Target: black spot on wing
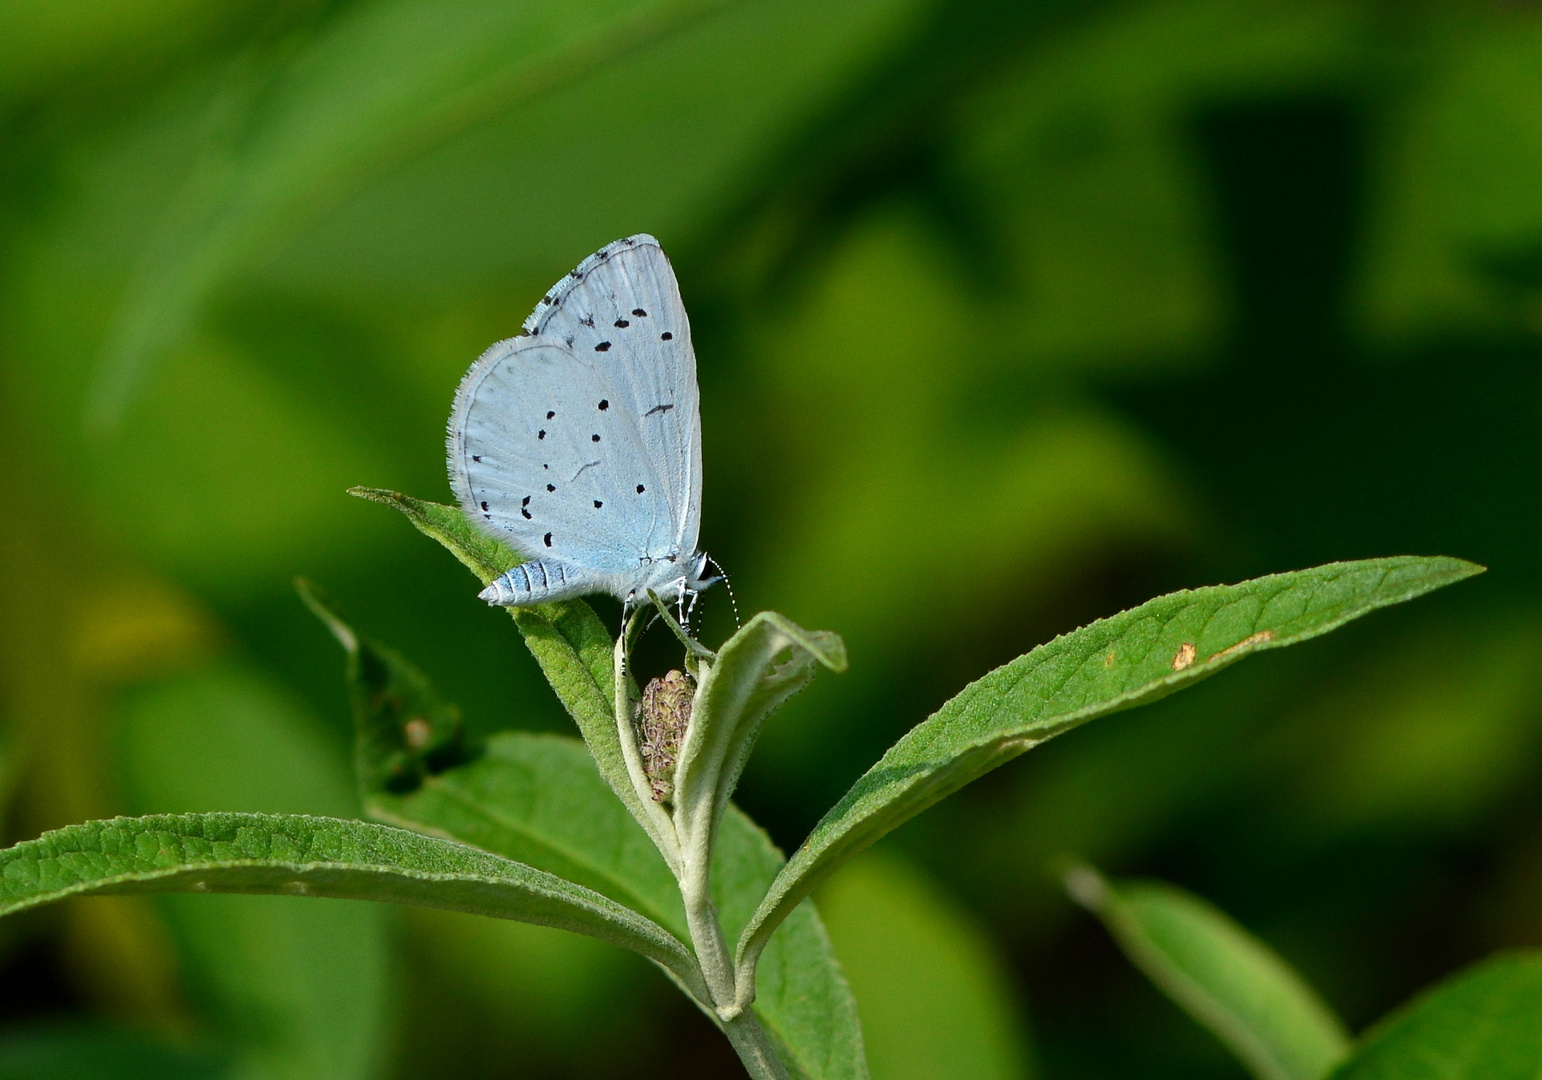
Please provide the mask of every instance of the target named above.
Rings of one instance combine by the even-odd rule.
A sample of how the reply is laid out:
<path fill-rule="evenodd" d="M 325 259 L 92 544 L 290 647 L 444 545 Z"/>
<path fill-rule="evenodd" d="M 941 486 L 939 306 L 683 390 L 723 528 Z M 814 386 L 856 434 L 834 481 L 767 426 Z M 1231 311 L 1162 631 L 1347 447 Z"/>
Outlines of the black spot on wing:
<path fill-rule="evenodd" d="M 601 341 L 594 346 L 594 351 L 599 352 L 607 352 L 611 347 L 611 342 L 607 341 Z"/>
<path fill-rule="evenodd" d="M 668 341 L 672 340 L 673 336 L 671 332 L 665 331 L 660 336 L 661 340 Z"/>
<path fill-rule="evenodd" d="M 633 316 L 641 318 L 643 317 L 647 317 L 647 313 L 644 309 L 638 308 L 634 308 L 631 313 Z"/>
<path fill-rule="evenodd" d="M 615 320 L 614 325 L 615 328 L 629 328 L 630 322 L 623 318 Z"/>
<path fill-rule="evenodd" d="M 550 547 L 552 546 L 552 532 L 547 532 L 544 536 L 544 542 L 545 546 Z"/>
<path fill-rule="evenodd" d="M 597 509 L 603 507 L 603 502 L 600 500 L 593 500 L 593 506 Z"/>
<path fill-rule="evenodd" d="M 636 493 L 643 493 L 645 490 L 645 486 L 639 483 L 636 487 Z"/>
<path fill-rule="evenodd" d="M 597 408 L 601 411 L 606 411 L 609 407 L 609 403 L 607 399 L 601 399 L 598 403 Z"/>

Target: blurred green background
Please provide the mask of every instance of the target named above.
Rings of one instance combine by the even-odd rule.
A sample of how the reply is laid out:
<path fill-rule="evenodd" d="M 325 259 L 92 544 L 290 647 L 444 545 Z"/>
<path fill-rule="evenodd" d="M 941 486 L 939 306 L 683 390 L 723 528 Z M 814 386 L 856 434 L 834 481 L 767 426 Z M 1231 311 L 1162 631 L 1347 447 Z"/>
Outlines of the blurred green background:
<path fill-rule="evenodd" d="M 732 573 L 742 612 L 770 608 L 847 637 L 852 671 L 820 680 L 771 725 L 739 798 L 788 850 L 884 747 L 972 678 L 1060 632 L 1167 590 L 1359 556 L 1441 553 L 1488 563 L 1486 577 L 1050 744 L 932 810 L 834 880 L 820 899 L 861 1008 L 875 1080 L 1242 1076 L 1218 1045 L 1148 986 L 1046 872 L 1061 853 L 1172 880 L 1212 898 L 1295 962 L 1357 1028 L 1456 967 L 1501 946 L 1542 943 L 1542 7 L 1517 0 L 852 0 L 0 0 L 0 761 L 7 842 L 88 817 L 180 809 L 289 810 L 354 815 L 341 654 L 293 595 L 293 575 L 315 578 L 366 628 L 424 666 L 477 730 L 568 728 L 506 616 L 482 606 L 465 571 L 392 514 L 342 494 L 362 483 L 447 501 L 442 429 L 457 380 L 484 346 L 511 334 L 551 281 L 610 239 L 649 230 L 671 251 L 696 331 L 706 449 L 704 544 Z M 517 925 L 327 901 L 178 896 L 80 901 L 0 922 L 0 1078 L 238 1077 L 247 1080 L 734 1077 L 727 1046 L 656 971 L 607 946 Z M 726 595 L 704 600 L 708 641 L 732 629 Z"/>

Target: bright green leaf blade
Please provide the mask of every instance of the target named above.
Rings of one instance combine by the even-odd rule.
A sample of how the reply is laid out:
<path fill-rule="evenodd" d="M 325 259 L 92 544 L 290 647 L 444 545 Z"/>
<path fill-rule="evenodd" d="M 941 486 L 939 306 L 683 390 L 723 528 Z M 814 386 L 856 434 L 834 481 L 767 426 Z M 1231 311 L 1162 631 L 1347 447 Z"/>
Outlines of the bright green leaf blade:
<path fill-rule="evenodd" d="M 707 999 L 691 955 L 675 937 L 649 920 L 596 893 L 538 869 L 445 840 L 372 823 L 296 815 L 215 813 L 160 815 L 85 823 L 58 829 L 0 852 L 0 916 L 72 896 L 158 892 L 211 892 L 312 896 L 381 901 L 467 912 L 566 929 L 626 947 L 658 963 Z"/>
<path fill-rule="evenodd" d="M 1492 958 L 1440 984 L 1374 1027 L 1367 1035 L 1358 1054 L 1332 1074 L 1333 1080 L 1533 1080 L 1542 1075 L 1542 952 L 1531 951 Z"/>
<path fill-rule="evenodd" d="M 836 634 L 806 631 L 777 613 L 761 612 L 725 643 L 702 678 L 686 743 L 682 746 L 675 777 L 677 820 L 684 845 L 707 851 L 766 717 L 810 682 L 820 663 L 836 672 L 846 669 L 845 645 Z"/>
<path fill-rule="evenodd" d="M 1259 1080 L 1318 1080 L 1348 1056 L 1352 1044 L 1348 1030 L 1307 983 L 1284 960 L 1213 905 L 1183 890 L 1160 882 L 1108 882 L 1089 867 L 1077 867 L 1066 879 L 1071 895 L 1099 916 L 1129 958 L 1198 1022 L 1213 1032 Z"/>
<path fill-rule="evenodd" d="M 400 795 L 379 789 L 366 795 L 366 810 L 379 820 L 452 838 L 574 881 L 641 913 L 680 936 L 689 936 L 676 881 L 650 840 L 609 791 L 582 744 L 563 736 L 504 731 L 491 737 L 477 760 L 427 778 L 418 789 Z"/>
<path fill-rule="evenodd" d="M 612 637 L 590 607 L 579 599 L 564 602 L 509 609 L 515 623 L 542 670 L 576 724 L 608 785 L 640 822 L 650 822 L 655 814 L 634 787 L 616 726 L 614 707 L 615 687 Z M 400 510 L 416 528 L 445 547 L 485 585 L 523 560 L 517 553 L 479 531 L 460 509 L 378 489 L 355 487 L 349 493 Z"/>
<path fill-rule="evenodd" d="M 115 424 L 145 368 L 190 329 L 207 297 L 232 273 L 261 253 L 273 251 L 303 221 L 397 161 L 441 143 L 507 108 L 580 76 L 604 62 L 659 39 L 719 5 L 712 0 L 604 0 L 583 4 L 556 2 L 514 4 L 474 0 L 446 9 L 431 0 L 389 0 L 348 9 L 288 56 L 255 62 L 250 84 L 227 92 L 225 129 L 214 132 L 204 158 L 149 248 L 152 254 L 128 291 L 106 345 L 90 406 L 96 423 Z"/>
<path fill-rule="evenodd" d="M 178 950 L 174 962 L 187 984 L 199 988 L 194 1007 L 231 1054 L 233 1074 L 282 1076 L 286 1080 L 376 1080 L 390 1021 L 391 915 L 378 904 L 294 903 L 263 896 L 210 897 L 186 894 L 159 897 L 156 905 Z M 357 799 L 347 765 L 304 708 L 261 671 L 228 660 L 137 688 L 124 699 L 116 724 L 116 776 L 128 810 L 134 814 L 178 814 L 216 811 L 356 817 Z M 260 1026 L 239 1020 L 253 1016 L 264 1017 Z"/>
<path fill-rule="evenodd" d="M 688 931 L 678 888 L 664 861 L 641 828 L 612 797 L 580 742 L 560 736 L 507 732 L 492 736 L 479 759 L 428 778 L 409 794 L 376 793 L 369 811 L 385 820 L 456 839 L 582 883 L 681 935 Z M 758 1016 L 791 1063 L 809 1080 L 860 1080 L 867 1075 L 855 1007 L 812 904 L 797 909 L 766 953 L 756 1006 Z M 749 917 L 784 860 L 762 831 L 732 806 L 724 819 L 714 857 L 714 899 L 730 932 L 737 931 Z"/>
<path fill-rule="evenodd" d="M 1305 641 L 1376 609 L 1407 600 L 1483 571 L 1474 564 L 1446 557 L 1395 557 L 1334 564 L 1227 585 L 1176 592 L 1057 638 L 975 681 L 895 744 L 822 819 L 778 876 L 738 945 L 741 976 L 750 978 L 757 956 L 783 917 L 838 865 L 900 824 L 987 772 L 1044 741 L 1096 717 L 1149 702 L 1206 677 L 1251 653 Z"/>

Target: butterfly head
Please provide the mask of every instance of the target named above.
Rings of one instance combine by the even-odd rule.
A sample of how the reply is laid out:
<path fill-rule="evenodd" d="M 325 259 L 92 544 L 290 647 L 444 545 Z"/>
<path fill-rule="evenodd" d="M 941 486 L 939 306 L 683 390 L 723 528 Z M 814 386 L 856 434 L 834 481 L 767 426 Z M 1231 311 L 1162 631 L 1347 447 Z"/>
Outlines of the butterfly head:
<path fill-rule="evenodd" d="M 706 553 L 698 552 L 688 564 L 689 571 L 683 583 L 683 587 L 693 592 L 699 592 L 724 579 L 721 574 L 713 571 L 717 569 L 716 563 Z"/>

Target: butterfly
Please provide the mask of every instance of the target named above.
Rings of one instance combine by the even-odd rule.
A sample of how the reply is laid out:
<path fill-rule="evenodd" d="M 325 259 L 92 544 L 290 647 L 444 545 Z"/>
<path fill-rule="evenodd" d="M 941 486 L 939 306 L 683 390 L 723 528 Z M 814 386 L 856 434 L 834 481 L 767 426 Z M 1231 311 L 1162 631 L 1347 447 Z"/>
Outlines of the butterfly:
<path fill-rule="evenodd" d="M 649 591 L 678 604 L 719 580 L 708 573 L 709 557 L 697 550 L 700 521 L 701 469 L 699 398 L 689 324 L 672 268 L 656 238 L 641 234 L 613 242 L 584 260 L 545 295 L 523 325 L 523 335 L 492 345 L 474 364 L 457 389 L 447 437 L 450 481 L 462 508 L 481 529 L 530 559 L 506 572 L 478 595 L 492 606 L 516 607 L 598 593 L 612 594 L 629 607 L 647 601 Z"/>

